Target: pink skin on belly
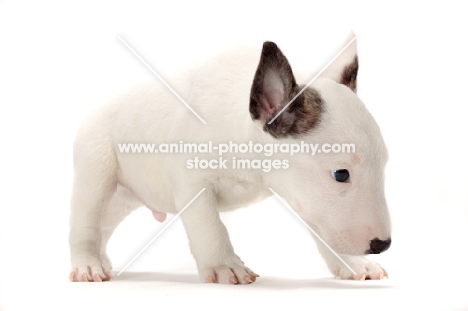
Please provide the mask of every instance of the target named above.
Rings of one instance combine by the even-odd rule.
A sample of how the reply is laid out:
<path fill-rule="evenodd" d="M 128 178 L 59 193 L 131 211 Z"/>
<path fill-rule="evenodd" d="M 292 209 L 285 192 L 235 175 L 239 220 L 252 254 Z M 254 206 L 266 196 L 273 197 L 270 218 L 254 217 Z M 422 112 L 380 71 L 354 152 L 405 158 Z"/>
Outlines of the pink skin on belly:
<path fill-rule="evenodd" d="M 155 209 L 147 205 L 139 196 L 135 194 L 130 187 L 126 187 L 122 184 L 119 185 L 126 189 L 136 198 L 152 212 L 153 216 L 156 220 L 160 222 L 164 222 L 167 216 L 167 214 L 162 212 L 155 211 Z"/>
<path fill-rule="evenodd" d="M 165 213 L 152 211 L 153 215 L 156 220 L 160 222 L 164 222 L 167 216 L 167 214 Z"/>

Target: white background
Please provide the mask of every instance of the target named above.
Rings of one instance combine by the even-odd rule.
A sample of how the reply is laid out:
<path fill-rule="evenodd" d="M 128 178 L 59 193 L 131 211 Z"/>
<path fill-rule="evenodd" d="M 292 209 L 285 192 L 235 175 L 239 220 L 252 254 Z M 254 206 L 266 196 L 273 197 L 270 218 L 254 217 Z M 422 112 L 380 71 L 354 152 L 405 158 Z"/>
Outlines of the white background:
<path fill-rule="evenodd" d="M 0 6 L 0 180 L 1 185 L 0 226 L 0 310 L 52 309 L 177 309 L 192 307 L 215 309 L 285 308 L 302 309 L 392 309 L 422 304 L 424 309 L 467 309 L 468 218 L 467 117 L 468 53 L 466 9 L 451 2 L 413 4 L 393 2 L 387 5 L 326 1 L 241 3 L 235 2 L 80 1 L 73 4 L 63 1 L 1 1 Z M 337 52 L 352 28 L 357 35 L 360 60 L 359 95 L 380 125 L 390 152 L 390 161 L 387 167 L 387 198 L 393 222 L 393 244 L 389 251 L 376 257 L 389 272 L 389 280 L 358 282 L 333 280 L 308 233 L 275 199 L 224 216 L 236 250 L 253 270 L 263 276 L 250 286 L 205 285 L 199 283 L 182 226 L 178 220 L 123 274 L 112 282 L 100 284 L 68 283 L 69 262 L 67 241 L 69 201 L 72 177 L 72 142 L 77 128 L 91 110 L 139 82 L 154 78 L 116 38 L 122 35 L 164 77 L 229 46 L 245 43 L 261 46 L 264 40 L 276 41 L 296 69 L 317 71 Z M 118 230 L 110 245 L 110 253 L 116 267 L 122 267 L 161 227 L 145 208 L 130 216 Z"/>

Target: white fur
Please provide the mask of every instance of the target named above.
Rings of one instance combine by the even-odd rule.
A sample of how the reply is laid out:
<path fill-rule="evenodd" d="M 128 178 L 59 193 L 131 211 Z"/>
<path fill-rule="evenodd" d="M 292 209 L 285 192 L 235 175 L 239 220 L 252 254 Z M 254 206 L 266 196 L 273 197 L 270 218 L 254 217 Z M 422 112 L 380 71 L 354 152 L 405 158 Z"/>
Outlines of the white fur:
<path fill-rule="evenodd" d="M 219 212 L 235 209 L 271 196 L 270 187 L 283 196 L 310 226 L 339 253 L 345 254 L 350 265 L 358 272 L 358 276 L 353 276 L 319 244 L 319 248 L 334 275 L 346 278 L 380 278 L 386 273 L 377 264 L 369 262 L 363 257 L 354 257 L 349 255 L 363 255 L 373 238 L 387 239 L 390 235 L 390 225 L 384 194 L 384 169 L 387 158 L 386 149 L 377 125 L 360 100 L 350 89 L 327 77 L 336 78 L 336 65 L 312 85 L 322 96 L 325 106 L 320 125 L 300 140 L 312 143 L 348 142 L 356 145 L 356 154 L 330 154 L 282 156 L 290 161 L 290 168 L 265 173 L 261 170 L 187 170 L 185 162 L 194 154 L 123 154 L 118 152 L 117 143 L 208 142 L 294 142 L 300 139 L 276 139 L 262 130 L 249 116 L 249 94 L 260 53 L 238 50 L 221 56 L 173 80 L 172 86 L 208 124 L 204 125 L 172 94 L 158 81 L 137 87 L 95 112 L 84 124 L 77 134 L 74 151 L 75 172 L 71 210 L 70 244 L 72 268 L 71 279 L 78 281 L 97 281 L 110 279 L 111 267 L 105 247 L 115 227 L 135 208 L 145 205 L 163 219 L 163 213 L 177 213 L 203 188 L 208 189 L 181 215 L 202 282 L 249 283 L 256 277 L 235 254 L 227 232 L 219 217 Z M 331 170 L 344 168 L 351 172 L 352 183 L 337 183 L 330 175 Z M 342 65 L 356 55 L 348 52 L 340 61 Z M 255 159 L 266 157 L 255 153 Z M 233 155 L 224 155 L 227 160 Z"/>

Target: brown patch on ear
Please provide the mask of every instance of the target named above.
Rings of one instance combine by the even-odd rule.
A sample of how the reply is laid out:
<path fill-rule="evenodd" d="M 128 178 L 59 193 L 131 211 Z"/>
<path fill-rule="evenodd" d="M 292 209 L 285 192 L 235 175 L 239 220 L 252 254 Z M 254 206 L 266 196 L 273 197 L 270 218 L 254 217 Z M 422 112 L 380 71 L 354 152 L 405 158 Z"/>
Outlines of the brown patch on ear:
<path fill-rule="evenodd" d="M 353 61 L 353 62 L 346 66 L 342 71 L 340 83 L 345 85 L 351 89 L 352 91 L 356 93 L 357 87 L 357 83 L 358 63 L 358 58 L 356 55 Z"/>
<path fill-rule="evenodd" d="M 265 123 L 263 130 L 269 133 L 273 136 L 277 138 L 290 136 L 295 137 L 305 134 L 317 126 L 320 122 L 323 109 L 323 100 L 318 92 L 311 88 L 307 88 L 299 97 L 295 99 L 283 113 L 271 124 Z M 298 86 L 296 90 L 296 95 L 302 88 Z"/>
<path fill-rule="evenodd" d="M 276 138 L 283 137 L 300 135 L 305 133 L 316 126 L 319 122 L 322 110 L 322 100 L 318 92 L 310 88 L 307 89 L 301 94 L 270 124 L 267 124 L 304 88 L 297 85 L 290 65 L 287 59 L 274 42 L 265 42 L 263 46 L 261 57 L 252 85 L 250 97 L 250 104 L 249 108 L 252 119 L 262 123 L 264 131 L 269 133 Z"/>

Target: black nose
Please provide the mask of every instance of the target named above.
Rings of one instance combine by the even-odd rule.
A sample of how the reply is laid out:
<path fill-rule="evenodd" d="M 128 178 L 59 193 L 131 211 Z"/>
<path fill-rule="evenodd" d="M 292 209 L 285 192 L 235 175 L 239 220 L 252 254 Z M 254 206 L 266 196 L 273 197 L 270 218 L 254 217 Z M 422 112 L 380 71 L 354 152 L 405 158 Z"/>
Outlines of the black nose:
<path fill-rule="evenodd" d="M 385 251 L 390 247 L 391 243 L 391 238 L 388 239 L 384 241 L 376 238 L 370 241 L 370 249 L 365 253 L 370 254 L 378 254 Z"/>

